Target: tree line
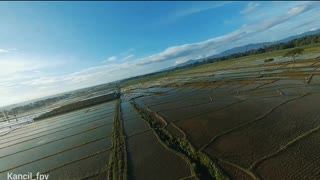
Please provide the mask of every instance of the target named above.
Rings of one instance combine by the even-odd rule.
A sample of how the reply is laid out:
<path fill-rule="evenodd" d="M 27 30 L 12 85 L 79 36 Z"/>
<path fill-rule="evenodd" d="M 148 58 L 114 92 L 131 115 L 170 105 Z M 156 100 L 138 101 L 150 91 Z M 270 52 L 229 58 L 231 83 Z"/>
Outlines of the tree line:
<path fill-rule="evenodd" d="M 24 105 L 13 108 L 10 110 L 3 110 L 4 113 L 8 115 L 12 115 L 22 113 L 36 109 L 37 109 L 44 106 L 50 105 L 63 99 L 65 99 L 70 95 L 64 95 L 62 96 L 49 98 L 42 100 L 40 100 Z"/>

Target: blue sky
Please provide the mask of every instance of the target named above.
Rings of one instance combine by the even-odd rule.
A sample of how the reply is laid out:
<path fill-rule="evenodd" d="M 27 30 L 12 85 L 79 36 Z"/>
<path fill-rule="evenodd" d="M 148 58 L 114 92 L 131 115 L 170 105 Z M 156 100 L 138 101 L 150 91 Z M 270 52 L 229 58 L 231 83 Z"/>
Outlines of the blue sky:
<path fill-rule="evenodd" d="M 71 90 L 109 82 L 144 73 L 149 73 L 193 59 L 209 56 L 231 48 L 251 43 L 279 40 L 293 35 L 320 28 L 320 2 L 278 2 L 227 2 L 223 2 L 0 2 L 0 106 Z"/>

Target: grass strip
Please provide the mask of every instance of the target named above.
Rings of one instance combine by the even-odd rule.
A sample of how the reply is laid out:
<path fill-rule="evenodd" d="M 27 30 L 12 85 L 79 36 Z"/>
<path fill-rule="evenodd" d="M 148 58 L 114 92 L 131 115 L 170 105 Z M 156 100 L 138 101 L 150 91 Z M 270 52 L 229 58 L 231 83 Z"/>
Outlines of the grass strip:
<path fill-rule="evenodd" d="M 177 138 L 173 136 L 170 132 L 163 127 L 160 121 L 156 120 L 156 117 L 152 116 L 152 114 L 144 110 L 140 107 L 133 101 L 130 102 L 137 111 L 138 111 L 142 118 L 146 120 L 155 133 L 157 138 L 159 139 L 161 144 L 163 144 L 172 150 L 180 154 L 187 161 L 190 166 L 192 170 L 193 175 L 199 179 L 229 179 L 220 169 L 213 160 L 212 160 L 204 153 L 200 151 L 196 151 L 192 145 L 187 139 L 183 138 Z"/>
<path fill-rule="evenodd" d="M 121 119 L 121 109 L 120 107 L 121 101 L 119 98 L 117 101 L 116 108 L 116 112 L 114 118 L 114 124 L 112 138 L 113 145 L 112 147 L 112 151 L 110 155 L 109 164 L 107 170 L 107 176 L 109 180 L 127 180 L 127 156 L 125 139 L 123 127 L 123 123 Z"/>

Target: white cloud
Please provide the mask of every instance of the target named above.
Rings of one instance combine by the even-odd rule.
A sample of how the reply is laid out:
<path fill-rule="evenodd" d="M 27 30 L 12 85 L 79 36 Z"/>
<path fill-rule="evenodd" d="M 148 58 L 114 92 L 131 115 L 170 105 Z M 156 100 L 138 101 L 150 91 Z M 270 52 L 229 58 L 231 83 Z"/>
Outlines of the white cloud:
<path fill-rule="evenodd" d="M 306 4 L 305 5 L 299 6 L 294 7 L 290 9 L 287 13 L 288 16 L 294 16 L 301 13 L 311 7 Z"/>
<path fill-rule="evenodd" d="M 241 11 L 241 14 L 247 14 L 253 11 L 258 7 L 261 5 L 258 3 L 253 2 L 249 2 L 247 6 L 244 10 Z"/>
<path fill-rule="evenodd" d="M 28 91 L 30 93 L 34 92 L 34 96 L 41 95 L 34 91 L 37 87 L 40 82 L 35 81 L 37 78 L 44 76 L 47 69 L 54 69 L 65 63 L 59 60 L 53 60 L 47 57 L 48 61 L 46 61 L 40 58 L 39 59 L 21 55 L 13 54 L 15 55 L 4 56 L 0 56 L 0 106 L 6 104 L 25 100 L 21 97 L 23 97 L 24 91 Z M 32 81 L 34 83 L 28 85 L 25 83 Z M 55 88 L 54 91 L 56 91 L 60 88 Z M 53 82 L 53 81 L 46 83 L 49 84 Z M 29 89 L 27 88 L 32 87 Z"/>
<path fill-rule="evenodd" d="M 63 91 L 67 91 L 99 84 L 156 71 L 171 65 L 174 63 L 179 64 L 194 59 L 204 58 L 221 52 L 228 49 L 246 44 L 274 40 L 278 40 L 297 33 L 310 30 L 312 28 L 316 27 L 319 19 L 314 11 L 319 4 L 306 2 L 292 7 L 289 7 L 279 15 L 270 17 L 259 22 L 246 25 L 226 35 L 210 39 L 200 42 L 170 47 L 161 52 L 142 58 L 132 61 L 132 50 L 118 55 L 109 57 L 106 61 L 115 61 L 118 63 L 110 64 L 103 64 L 99 66 L 91 67 L 76 72 L 58 76 L 48 76 L 43 69 L 49 67 L 57 67 L 57 62 L 53 61 L 45 61 L 35 60 L 31 58 L 5 59 L 0 59 L 0 103 L 11 103 L 41 96 L 54 94 Z M 302 15 L 309 16 L 308 23 L 306 25 L 304 19 L 297 21 L 293 21 Z M 296 26 L 301 28 L 295 30 L 291 28 Z"/>
<path fill-rule="evenodd" d="M 311 28 L 310 31 L 314 31 L 318 29 L 319 28 Z"/>
<path fill-rule="evenodd" d="M 107 59 L 102 62 L 112 62 L 117 60 L 117 57 L 116 56 L 112 56 Z"/>
<path fill-rule="evenodd" d="M 18 50 L 15 48 L 9 48 L 7 49 L 0 49 L 0 54 L 3 53 L 7 53 Z"/>
<path fill-rule="evenodd" d="M 258 23 L 248 25 L 244 25 L 239 29 L 235 31 L 224 36 L 219 37 L 196 43 L 170 47 L 162 52 L 155 54 L 149 56 L 141 59 L 137 63 L 137 65 L 146 65 L 159 62 L 170 61 L 174 60 L 176 64 L 182 63 L 187 61 L 191 59 L 196 59 L 203 58 L 219 53 L 223 51 L 240 45 L 244 45 L 245 41 L 242 40 L 245 39 L 256 34 L 261 33 L 281 24 L 315 7 L 312 3 L 307 2 L 307 3 L 297 5 L 293 7 L 288 9 L 286 13 L 282 15 L 266 19 Z M 247 13 L 252 11 L 260 5 L 256 3 L 249 3 L 247 9 L 243 12 Z M 193 14 L 190 12 L 199 12 L 196 10 L 190 10 L 183 13 L 178 13 L 177 17 L 183 17 L 184 15 Z M 241 40 L 244 43 L 240 44 Z"/>
<path fill-rule="evenodd" d="M 8 53 L 9 51 L 4 49 L 0 49 L 0 53 Z"/>
<path fill-rule="evenodd" d="M 237 42 L 244 39 L 256 34 L 261 33 L 278 25 L 282 24 L 291 19 L 311 9 L 316 8 L 313 3 L 306 2 L 308 3 L 298 5 L 287 10 L 287 13 L 282 15 L 270 18 L 258 23 L 249 25 L 244 25 L 239 29 L 235 31 L 224 36 L 219 37 L 211 39 L 201 42 L 190 44 L 186 44 L 179 46 L 170 47 L 162 52 L 150 56 L 142 59 L 138 63 L 139 65 L 143 65 L 160 62 L 174 60 L 178 63 L 186 62 L 186 59 L 197 59 L 199 56 L 206 57 L 240 45 L 244 45 L 247 41 L 240 44 Z M 266 37 L 264 41 L 269 40 Z"/>
<path fill-rule="evenodd" d="M 0 81 L 10 78 L 15 75 L 23 73 L 27 75 L 30 74 L 35 73 L 39 73 L 41 69 L 51 68 L 58 67 L 66 63 L 60 60 L 52 60 L 48 58 L 49 60 L 45 61 L 37 58 L 33 58 L 26 56 L 17 57 L 19 56 L 14 56 L 12 57 L 0 57 Z"/>
<path fill-rule="evenodd" d="M 115 56 L 111 56 L 113 57 L 109 57 L 108 60 L 110 63 L 112 61 L 116 61 L 117 59 L 117 57 Z"/>
<path fill-rule="evenodd" d="M 150 73 L 158 69 L 157 67 L 139 66 L 134 63 L 129 63 L 125 62 L 120 64 L 113 64 L 91 67 L 84 69 L 80 71 L 65 75 L 57 76 L 42 76 L 34 77 L 30 79 L 17 82 L 15 80 L 11 81 L 0 81 L 0 106 L 32 99 L 55 94 L 63 92 L 91 86 L 109 82 L 122 79 L 133 76 L 138 75 L 142 72 L 146 73 Z M 13 98 L 6 98 L 11 97 Z"/>

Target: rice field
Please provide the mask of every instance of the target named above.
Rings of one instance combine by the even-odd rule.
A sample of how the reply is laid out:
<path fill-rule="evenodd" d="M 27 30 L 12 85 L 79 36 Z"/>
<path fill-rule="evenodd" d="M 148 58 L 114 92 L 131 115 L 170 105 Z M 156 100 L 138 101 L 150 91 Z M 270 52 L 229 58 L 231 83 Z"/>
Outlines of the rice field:
<path fill-rule="evenodd" d="M 140 79 L 125 83 L 119 90 L 120 98 L 107 102 L 94 96 L 95 100 L 105 103 L 78 108 L 66 104 L 68 111 L 58 111 L 43 119 L 33 122 L 28 118 L 19 125 L 4 123 L 0 124 L 0 159 L 0 179 L 7 179 L 7 173 L 37 173 L 48 174 L 50 179 L 118 179 L 122 180 L 131 179 L 143 180 L 156 179 L 160 180 L 213 179 L 320 179 L 320 149 L 319 145 L 320 131 L 320 61 L 307 55 L 293 63 L 287 58 L 280 58 L 280 51 L 274 61 L 264 65 L 265 54 L 180 70 L 155 78 Z M 316 53 L 314 48 L 306 51 Z"/>
<path fill-rule="evenodd" d="M 184 139 L 189 142 L 196 152 L 204 153 L 216 161 L 217 165 L 225 176 L 232 179 L 319 179 L 320 150 L 315 140 L 319 140 L 320 120 L 320 85 L 318 81 L 320 72 L 318 59 L 306 59 L 293 63 L 284 62 L 278 63 L 271 63 L 266 66 L 262 64 L 249 63 L 238 68 L 215 71 L 216 67 L 212 71 L 207 67 L 205 72 L 182 73 L 165 82 L 164 88 L 172 88 L 160 94 L 148 94 L 134 99 L 134 103 L 143 109 L 162 125 L 162 128 L 167 130 L 175 139 Z M 183 81 L 182 74 L 188 78 L 194 76 L 194 79 L 189 79 L 187 83 Z"/>
<path fill-rule="evenodd" d="M 106 168 L 112 142 L 111 136 L 115 104 L 114 102 L 109 102 L 94 106 L 45 119 L 25 125 L 18 130 L 0 137 L 0 179 L 7 179 L 7 173 L 23 174 L 31 172 L 35 175 L 38 172 L 45 174 L 49 174 L 50 179 L 82 179 L 88 177 L 93 177 L 102 174 L 106 177 Z"/>

